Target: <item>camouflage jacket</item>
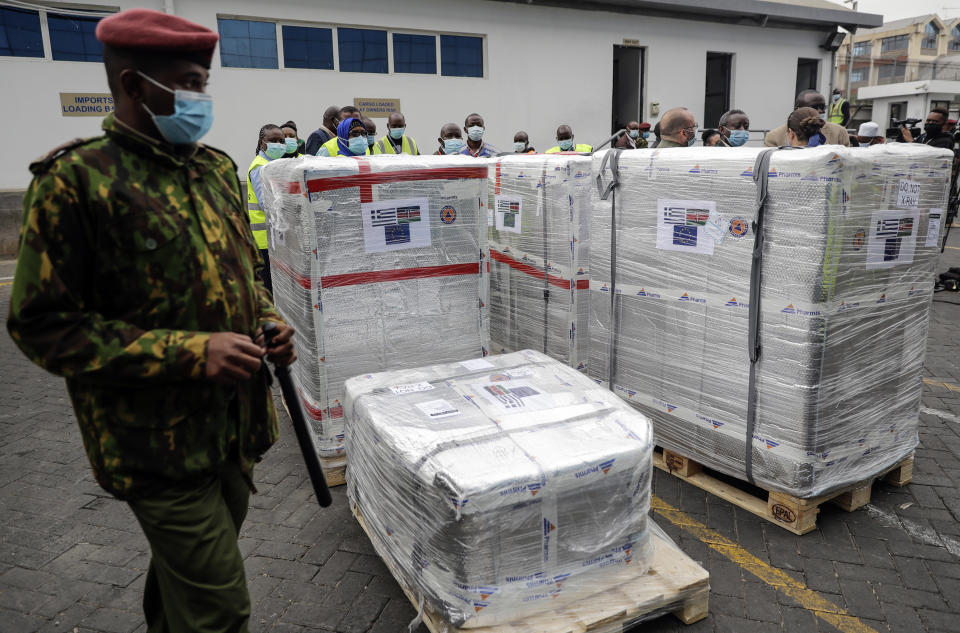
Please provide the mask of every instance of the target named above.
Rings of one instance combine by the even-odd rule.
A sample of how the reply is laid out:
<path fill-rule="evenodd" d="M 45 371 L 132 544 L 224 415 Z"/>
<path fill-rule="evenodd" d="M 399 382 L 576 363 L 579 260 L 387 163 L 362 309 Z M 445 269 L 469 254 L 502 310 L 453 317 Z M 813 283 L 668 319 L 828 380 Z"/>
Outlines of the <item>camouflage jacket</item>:
<path fill-rule="evenodd" d="M 34 363 L 66 379 L 88 457 L 101 487 L 124 500 L 150 494 L 177 481 L 189 481 L 214 472 L 226 459 L 239 459 L 246 472 L 277 438 L 277 424 L 266 367 L 248 382 L 223 387 L 204 378 L 209 333 L 226 331 L 252 335 L 264 321 L 282 322 L 255 271 L 262 266 L 249 226 L 234 163 L 220 151 L 199 144 L 187 155 L 177 155 L 172 147 L 139 134 L 110 115 L 102 123 L 106 135 L 66 145 L 30 165 L 34 178 L 27 192 L 8 325 L 13 340 Z"/>

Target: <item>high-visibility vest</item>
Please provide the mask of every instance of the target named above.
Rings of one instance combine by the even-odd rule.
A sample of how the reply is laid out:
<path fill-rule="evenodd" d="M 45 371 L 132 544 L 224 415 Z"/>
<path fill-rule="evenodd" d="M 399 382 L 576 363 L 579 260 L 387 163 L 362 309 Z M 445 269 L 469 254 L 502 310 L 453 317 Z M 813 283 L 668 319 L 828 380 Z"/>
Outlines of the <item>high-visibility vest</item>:
<path fill-rule="evenodd" d="M 593 150 L 592 146 L 587 144 L 575 144 L 575 147 L 570 150 L 561 150 L 560 146 L 555 146 L 547 150 L 546 149 L 546 153 L 559 153 L 563 151 L 580 152 L 585 153 L 592 152 Z"/>
<path fill-rule="evenodd" d="M 250 173 L 256 168 L 268 164 L 269 160 L 263 156 L 257 155 L 248 169 L 247 186 L 247 196 L 248 216 L 252 232 L 258 248 L 262 250 L 268 249 L 266 216 L 260 203 L 257 198 L 250 176 Z"/>
<path fill-rule="evenodd" d="M 374 144 L 373 149 L 373 154 L 396 154 L 395 148 L 386 134 L 381 140 Z M 401 154 L 419 155 L 418 147 L 413 139 L 405 135 L 401 136 Z"/>
<path fill-rule="evenodd" d="M 840 99 L 832 103 L 829 110 L 828 121 L 842 126 L 843 118 L 842 106 L 847 102 L 842 96 Z"/>
<path fill-rule="evenodd" d="M 321 148 L 326 148 L 329 156 L 332 157 L 340 155 L 340 152 L 338 142 L 338 138 L 334 137 L 322 145 Z M 371 153 L 369 147 L 366 148 L 365 154 L 369 155 Z"/>

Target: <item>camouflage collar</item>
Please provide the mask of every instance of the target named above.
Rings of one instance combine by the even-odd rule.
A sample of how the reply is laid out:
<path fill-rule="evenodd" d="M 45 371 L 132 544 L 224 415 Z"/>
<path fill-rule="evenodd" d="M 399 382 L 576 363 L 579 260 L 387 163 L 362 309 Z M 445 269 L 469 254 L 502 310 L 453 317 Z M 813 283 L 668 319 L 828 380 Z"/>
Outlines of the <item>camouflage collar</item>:
<path fill-rule="evenodd" d="M 172 167 L 181 167 L 191 162 L 198 157 L 200 146 L 195 144 L 189 147 L 189 151 L 182 153 L 170 144 L 157 140 L 138 131 L 118 119 L 111 113 L 104 118 L 102 128 L 108 137 L 128 149 L 144 156 L 153 158 Z"/>

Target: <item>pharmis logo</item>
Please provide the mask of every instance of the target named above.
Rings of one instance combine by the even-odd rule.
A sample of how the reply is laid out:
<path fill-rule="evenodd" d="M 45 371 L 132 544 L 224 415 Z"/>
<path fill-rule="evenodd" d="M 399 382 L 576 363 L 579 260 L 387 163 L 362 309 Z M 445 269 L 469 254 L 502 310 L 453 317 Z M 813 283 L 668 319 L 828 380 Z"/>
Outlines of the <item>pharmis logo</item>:
<path fill-rule="evenodd" d="M 615 461 L 615 458 L 601 463 L 599 465 L 600 470 L 606 475 L 608 473 Z"/>
<path fill-rule="evenodd" d="M 488 604 L 490 603 L 483 601 L 476 601 L 478 602 L 473 602 L 474 610 L 475 608 L 475 613 L 479 613 L 480 611 L 490 605 Z"/>
<path fill-rule="evenodd" d="M 544 536 L 548 536 L 552 532 L 556 530 L 556 526 L 551 522 L 548 519 L 544 518 L 543 523 Z"/>
<path fill-rule="evenodd" d="M 637 293 L 637 296 L 653 298 L 661 299 L 661 295 L 657 293 L 645 290 L 645 288 L 641 288 Z"/>
<path fill-rule="evenodd" d="M 749 304 L 741 301 L 737 301 L 735 297 L 732 297 L 729 301 L 725 303 L 725 306 L 730 307 L 749 308 Z"/>
<path fill-rule="evenodd" d="M 885 293 L 883 293 L 877 301 L 876 303 L 878 304 L 885 303 L 887 299 Z"/>
<path fill-rule="evenodd" d="M 532 496 L 536 496 L 536 495 L 540 490 L 541 486 L 541 482 L 533 482 L 527 484 L 527 488 L 530 492 Z"/>
<path fill-rule="evenodd" d="M 796 314 L 796 310 L 793 305 L 794 304 L 789 304 L 787 307 L 781 310 L 782 313 L 791 314 Z"/>

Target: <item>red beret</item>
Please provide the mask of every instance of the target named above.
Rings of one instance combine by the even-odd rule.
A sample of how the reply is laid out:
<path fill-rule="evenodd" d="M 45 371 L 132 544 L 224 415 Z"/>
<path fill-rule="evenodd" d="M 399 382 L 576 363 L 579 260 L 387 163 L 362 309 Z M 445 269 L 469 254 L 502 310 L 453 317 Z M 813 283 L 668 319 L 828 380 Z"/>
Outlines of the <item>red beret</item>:
<path fill-rule="evenodd" d="M 639 129 L 644 130 L 649 130 L 651 126 L 648 122 L 643 122 L 639 124 Z"/>
<path fill-rule="evenodd" d="M 209 64 L 219 37 L 217 33 L 203 26 L 174 15 L 147 9 L 129 9 L 100 20 L 96 28 L 96 36 L 99 41 L 110 47 L 172 54 L 185 53 L 200 54 Z"/>

